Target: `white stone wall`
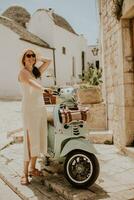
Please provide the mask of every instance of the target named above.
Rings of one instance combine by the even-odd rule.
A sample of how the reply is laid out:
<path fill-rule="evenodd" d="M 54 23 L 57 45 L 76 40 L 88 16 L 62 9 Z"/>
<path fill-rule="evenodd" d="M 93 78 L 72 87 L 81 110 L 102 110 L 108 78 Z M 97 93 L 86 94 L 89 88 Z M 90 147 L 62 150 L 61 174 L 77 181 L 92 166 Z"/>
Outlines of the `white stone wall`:
<path fill-rule="evenodd" d="M 86 55 L 87 57 L 87 47 L 86 42 L 84 38 L 71 33 L 58 26 L 55 26 L 54 33 L 54 45 L 56 49 L 56 66 L 57 84 L 60 85 L 65 85 L 71 82 L 72 72 L 72 64 L 73 66 L 72 60 L 73 56 L 75 60 L 75 71 L 76 81 L 79 81 L 78 74 L 81 74 L 82 72 L 82 51 L 86 52 L 85 53 L 85 65 L 86 67 L 87 60 Z M 62 52 L 62 48 L 65 47 L 66 49 L 66 54 L 63 54 Z"/>
<path fill-rule="evenodd" d="M 71 82 L 79 81 L 78 77 L 79 76 L 77 75 L 82 73 L 82 57 L 81 55 L 82 51 L 85 51 L 85 65 L 86 67 L 88 56 L 87 58 L 88 50 L 87 42 L 86 40 L 83 36 L 74 34 L 54 24 L 51 17 L 51 13 L 48 14 L 45 10 L 42 10 L 35 12 L 32 17 L 28 26 L 29 31 L 37 35 L 45 41 L 49 43 L 51 47 L 55 47 L 56 70 L 56 79 L 57 85 L 64 85 L 71 84 Z M 72 78 L 72 59 L 74 56 L 76 78 Z M 62 47 L 66 47 L 66 53 L 65 56 L 62 52 Z"/>

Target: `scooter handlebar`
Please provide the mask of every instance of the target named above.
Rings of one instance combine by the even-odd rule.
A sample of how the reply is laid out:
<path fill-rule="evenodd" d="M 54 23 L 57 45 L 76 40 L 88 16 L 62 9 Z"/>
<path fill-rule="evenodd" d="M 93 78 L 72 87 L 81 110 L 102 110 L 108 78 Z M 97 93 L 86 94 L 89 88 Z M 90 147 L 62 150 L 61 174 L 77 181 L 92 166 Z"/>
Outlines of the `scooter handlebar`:
<path fill-rule="evenodd" d="M 53 90 L 52 95 L 59 95 L 59 92 L 58 91 L 54 91 Z"/>

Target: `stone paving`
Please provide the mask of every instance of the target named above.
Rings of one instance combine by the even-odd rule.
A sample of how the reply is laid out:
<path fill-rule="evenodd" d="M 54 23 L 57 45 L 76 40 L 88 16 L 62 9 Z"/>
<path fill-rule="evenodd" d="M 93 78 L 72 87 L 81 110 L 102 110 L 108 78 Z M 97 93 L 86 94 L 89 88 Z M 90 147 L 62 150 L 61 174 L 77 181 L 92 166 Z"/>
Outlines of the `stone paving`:
<path fill-rule="evenodd" d="M 72 187 L 64 178 L 63 174 L 57 174 L 53 175 L 45 172 L 44 175 L 45 175 L 43 180 L 36 179 L 32 180 L 30 186 L 26 187 L 27 186 L 21 186 L 19 180 L 20 180 L 20 176 L 22 172 L 22 154 L 23 150 L 22 144 L 12 144 L 5 149 L 0 152 L 0 177 L 5 180 L 5 181 L 12 189 L 16 191 L 19 196 L 24 199 L 34 199 L 36 198 L 41 199 L 45 197 L 52 200 L 54 195 L 55 199 L 56 200 L 60 199 L 61 197 L 64 199 L 81 200 L 96 199 L 127 200 L 134 200 L 134 159 L 128 157 L 120 154 L 116 148 L 112 145 L 96 145 L 97 150 L 98 148 L 99 154 L 98 156 L 99 160 L 101 169 L 100 170 L 100 176 L 96 182 L 93 186 L 86 190 L 79 190 Z"/>
<path fill-rule="evenodd" d="M 54 174 L 44 173 L 45 177 L 41 180 L 37 179 L 33 179 L 31 183 L 28 187 L 20 185 L 20 176 L 22 172 L 23 160 L 23 144 L 12 144 L 9 139 L 8 143 L 6 137 L 7 133 L 20 129 L 22 126 L 20 112 L 20 102 L 4 102 L 0 101 L 0 114 L 1 112 L 0 125 L 1 128 L 0 133 L 0 145 L 3 146 L 6 142 L 9 144 L 4 149 L 0 151 L 0 176 L 9 187 L 7 187 L 7 190 L 11 188 L 16 193 L 23 199 L 42 200 L 42 199 L 46 200 L 50 199 L 58 200 L 62 199 L 83 200 L 96 200 L 100 199 L 123 200 L 134 200 L 134 158 L 127 157 L 122 154 L 112 145 L 95 145 L 99 153 L 97 156 L 99 160 L 100 164 L 100 175 L 97 181 L 93 186 L 86 190 L 78 190 L 73 188 L 64 178 L 62 173 L 58 174 Z M 0 192 L 3 187 L 0 183 Z M 1 200 L 1 194 L 0 197 Z"/>
<path fill-rule="evenodd" d="M 2 133 L 5 134 L 9 131 L 13 131 L 22 127 L 21 112 L 21 102 L 19 101 L 4 101 L 0 100 L 0 117 L 1 115 L 0 120 L 0 136 Z"/>
<path fill-rule="evenodd" d="M 19 198 L 18 195 L 11 190 L 7 185 L 8 184 L 4 184 L 6 183 L 0 179 L 0 199 L 3 200 L 21 200 L 20 196 Z"/>

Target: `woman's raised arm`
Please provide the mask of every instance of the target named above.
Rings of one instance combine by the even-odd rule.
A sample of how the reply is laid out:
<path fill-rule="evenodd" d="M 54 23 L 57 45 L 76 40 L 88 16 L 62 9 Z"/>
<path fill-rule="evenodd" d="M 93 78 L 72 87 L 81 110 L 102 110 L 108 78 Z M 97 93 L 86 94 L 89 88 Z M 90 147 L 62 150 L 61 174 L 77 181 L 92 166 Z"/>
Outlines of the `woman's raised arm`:
<path fill-rule="evenodd" d="M 38 68 L 41 74 L 43 74 L 43 73 L 48 67 L 52 60 L 44 59 L 45 58 L 41 58 L 37 60 L 44 62 L 43 63 L 39 68 Z"/>

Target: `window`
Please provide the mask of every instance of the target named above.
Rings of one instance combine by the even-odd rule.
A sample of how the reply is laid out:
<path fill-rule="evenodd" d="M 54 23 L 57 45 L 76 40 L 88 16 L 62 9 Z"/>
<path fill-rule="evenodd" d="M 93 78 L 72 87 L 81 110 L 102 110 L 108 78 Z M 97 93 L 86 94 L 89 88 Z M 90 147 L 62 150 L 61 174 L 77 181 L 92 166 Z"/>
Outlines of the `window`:
<path fill-rule="evenodd" d="M 99 69 L 99 61 L 97 59 L 96 64 L 96 68 Z"/>
<path fill-rule="evenodd" d="M 83 50 L 81 54 L 81 60 L 82 58 L 81 62 L 82 60 L 82 76 L 84 76 L 85 66 L 85 52 Z"/>
<path fill-rule="evenodd" d="M 65 54 L 66 54 L 66 48 L 64 47 L 62 47 L 62 53 Z"/>

